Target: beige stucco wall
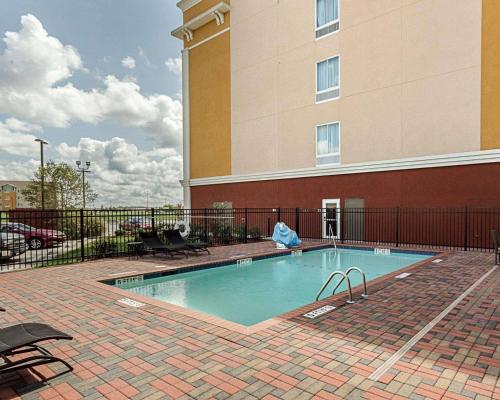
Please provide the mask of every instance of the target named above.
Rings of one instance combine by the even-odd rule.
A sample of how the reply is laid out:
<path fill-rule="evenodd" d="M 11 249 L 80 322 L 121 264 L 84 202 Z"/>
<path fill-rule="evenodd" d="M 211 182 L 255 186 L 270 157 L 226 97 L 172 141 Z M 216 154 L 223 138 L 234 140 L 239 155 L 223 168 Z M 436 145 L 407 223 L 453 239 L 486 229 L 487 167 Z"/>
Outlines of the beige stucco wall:
<path fill-rule="evenodd" d="M 465 0 L 341 0 L 340 31 L 317 41 L 314 36 L 315 0 L 231 0 L 231 124 L 232 174 L 311 167 L 315 166 L 315 125 L 336 121 L 341 121 L 341 163 L 350 163 L 480 150 L 481 24 L 481 2 Z M 315 105 L 315 62 L 337 54 L 340 54 L 340 99 Z"/>

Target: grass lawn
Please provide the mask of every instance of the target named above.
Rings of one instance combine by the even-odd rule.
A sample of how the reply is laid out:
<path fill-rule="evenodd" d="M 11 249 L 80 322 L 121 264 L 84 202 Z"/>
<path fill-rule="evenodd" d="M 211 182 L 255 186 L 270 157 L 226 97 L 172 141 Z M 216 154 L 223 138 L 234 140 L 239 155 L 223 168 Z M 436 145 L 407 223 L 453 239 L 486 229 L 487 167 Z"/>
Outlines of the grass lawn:
<path fill-rule="evenodd" d="M 135 236 L 127 235 L 121 236 L 108 237 L 104 239 L 98 239 L 84 246 L 84 252 L 86 257 L 98 257 L 100 252 L 101 244 L 105 242 L 114 246 L 113 251 L 114 255 L 123 255 L 127 254 L 127 243 L 135 241 Z M 67 252 L 59 254 L 54 258 L 43 263 L 40 267 L 69 264 L 77 263 L 81 262 L 81 248 L 77 248 Z"/>

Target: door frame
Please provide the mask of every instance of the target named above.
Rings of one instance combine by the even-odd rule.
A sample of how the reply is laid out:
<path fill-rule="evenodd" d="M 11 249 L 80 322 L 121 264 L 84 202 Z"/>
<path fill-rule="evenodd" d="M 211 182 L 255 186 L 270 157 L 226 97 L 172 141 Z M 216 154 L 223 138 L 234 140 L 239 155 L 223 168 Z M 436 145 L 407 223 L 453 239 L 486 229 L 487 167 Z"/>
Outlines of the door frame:
<path fill-rule="evenodd" d="M 323 199 L 322 202 L 322 228 L 323 238 L 326 239 L 328 238 L 328 236 L 326 218 L 326 205 L 329 204 L 334 203 L 336 204 L 337 222 L 335 235 L 335 239 L 340 239 L 340 220 L 341 216 L 340 209 L 340 199 L 338 198 L 336 199 Z"/>

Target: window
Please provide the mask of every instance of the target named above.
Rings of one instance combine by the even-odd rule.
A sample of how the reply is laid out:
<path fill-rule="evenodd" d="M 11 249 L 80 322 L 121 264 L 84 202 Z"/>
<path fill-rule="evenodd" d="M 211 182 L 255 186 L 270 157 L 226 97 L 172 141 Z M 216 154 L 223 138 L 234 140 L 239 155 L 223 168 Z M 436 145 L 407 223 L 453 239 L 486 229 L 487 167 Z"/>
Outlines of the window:
<path fill-rule="evenodd" d="M 317 126 L 316 131 L 316 165 L 339 164 L 340 162 L 340 125 L 339 121 L 334 123 Z"/>
<path fill-rule="evenodd" d="M 339 30 L 339 0 L 316 0 L 316 39 Z"/>
<path fill-rule="evenodd" d="M 338 98 L 340 93 L 339 80 L 339 57 L 337 56 L 327 60 L 317 63 L 317 70 L 316 77 L 317 81 L 316 86 L 316 102 L 321 102 L 327 100 Z"/>

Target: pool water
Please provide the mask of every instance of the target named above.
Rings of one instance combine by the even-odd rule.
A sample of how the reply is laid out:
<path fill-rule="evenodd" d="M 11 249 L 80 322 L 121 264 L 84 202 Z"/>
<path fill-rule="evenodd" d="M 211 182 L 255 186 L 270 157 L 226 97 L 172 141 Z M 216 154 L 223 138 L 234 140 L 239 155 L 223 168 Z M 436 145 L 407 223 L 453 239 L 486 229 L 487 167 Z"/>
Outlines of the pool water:
<path fill-rule="evenodd" d="M 329 248 L 305 252 L 300 256 L 289 255 L 255 260 L 249 265 L 239 265 L 235 264 L 153 278 L 144 277 L 144 281 L 118 286 L 131 292 L 215 316 L 244 325 L 249 326 L 292 310 L 315 301 L 316 296 L 321 287 L 333 271 L 338 270 L 344 271 L 353 266 L 361 268 L 369 281 L 430 257 L 430 254 L 398 253 L 393 252 L 389 255 L 375 255 L 373 250 L 362 250 L 340 249 L 336 251 Z M 361 276 L 354 271 L 350 275 L 352 287 L 361 283 Z M 335 282 L 326 289 L 322 298 L 330 296 Z M 337 292 L 347 289 L 344 282 Z"/>

